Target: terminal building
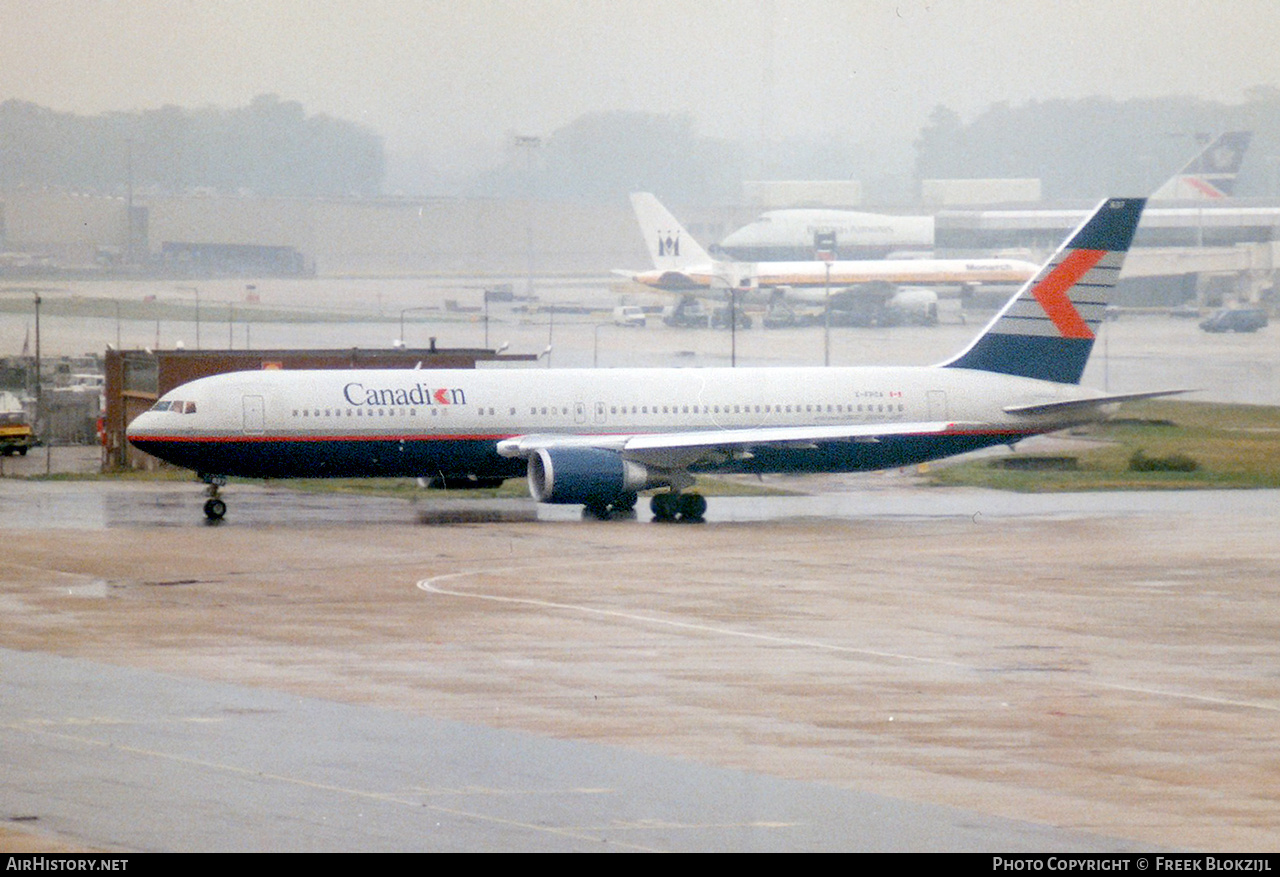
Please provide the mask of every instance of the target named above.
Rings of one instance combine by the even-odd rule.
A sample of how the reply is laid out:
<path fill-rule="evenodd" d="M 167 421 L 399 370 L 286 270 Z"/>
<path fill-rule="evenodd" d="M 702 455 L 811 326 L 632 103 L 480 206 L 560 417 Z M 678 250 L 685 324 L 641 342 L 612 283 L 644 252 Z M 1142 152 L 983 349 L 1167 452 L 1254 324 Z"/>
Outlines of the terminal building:
<path fill-rule="evenodd" d="M 0 278 L 75 273 L 145 272 L 174 277 L 243 276 L 464 276 L 482 281 L 536 273 L 541 276 L 605 278 L 614 269 L 644 270 L 651 267 L 648 251 L 626 198 L 615 204 L 463 198 L 391 199 L 324 199 L 147 195 L 129 207 L 124 199 L 26 191 L 0 193 Z M 1178 304 L 1205 288 L 1229 288 L 1253 302 L 1275 286 L 1276 246 L 1280 239 L 1280 203 L 1242 199 L 1152 202 L 1144 216 L 1126 278 L 1164 278 L 1137 297 L 1148 302 L 1161 289 L 1164 304 Z M 934 252 L 939 256 L 1020 255 L 1035 261 L 1055 248 L 1093 204 L 1055 206 L 1040 202 L 1038 180 L 929 180 L 931 201 L 911 211 L 934 216 Z M 668 204 L 694 238 L 707 247 L 790 198 L 812 203 L 858 200 L 858 188 L 846 180 L 825 199 L 821 183 L 752 184 L 738 204 Z M 1126 304 L 1132 281 L 1118 292 Z"/>

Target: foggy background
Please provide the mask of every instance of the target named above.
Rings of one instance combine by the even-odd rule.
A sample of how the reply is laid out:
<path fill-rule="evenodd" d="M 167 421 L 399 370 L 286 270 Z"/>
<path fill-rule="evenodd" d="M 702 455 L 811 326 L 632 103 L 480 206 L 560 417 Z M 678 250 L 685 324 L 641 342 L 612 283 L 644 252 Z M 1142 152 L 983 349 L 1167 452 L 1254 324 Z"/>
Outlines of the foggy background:
<path fill-rule="evenodd" d="M 1257 132 L 1237 189 L 1240 195 L 1275 195 L 1280 183 L 1280 19 L 1271 0 L 1075 0 L 1071 2 L 947 0 L 883 2 L 757 0 L 708 4 L 662 0 L 642 2 L 355 2 L 272 0 L 204 4 L 139 0 L 127 3 L 0 0 L 0 185 L 120 194 L 130 171 L 141 191 L 363 196 L 520 195 L 533 185 L 539 197 L 605 202 L 643 188 L 680 203 L 736 201 L 742 179 L 861 179 L 867 203 L 910 203 L 922 177 L 1041 177 L 1046 199 L 1146 192 L 1195 153 L 1197 134 L 1244 127 Z M 517 135 L 541 139 L 537 152 L 516 147 Z"/>

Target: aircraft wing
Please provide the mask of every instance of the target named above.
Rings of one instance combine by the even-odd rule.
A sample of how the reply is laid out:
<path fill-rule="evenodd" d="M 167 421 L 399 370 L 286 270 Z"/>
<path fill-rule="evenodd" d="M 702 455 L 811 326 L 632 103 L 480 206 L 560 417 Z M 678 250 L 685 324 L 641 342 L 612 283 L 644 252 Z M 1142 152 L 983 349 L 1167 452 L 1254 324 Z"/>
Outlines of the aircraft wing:
<path fill-rule="evenodd" d="M 963 423 L 939 422 L 751 428 L 620 435 L 543 434 L 519 436 L 498 443 L 498 453 L 508 457 L 529 457 L 544 448 L 591 448 L 616 451 L 623 459 L 665 469 L 681 469 L 718 455 L 749 452 L 756 447 L 801 447 L 821 442 L 843 441 L 856 442 L 874 442 L 893 436 L 937 435 L 963 427 Z"/>

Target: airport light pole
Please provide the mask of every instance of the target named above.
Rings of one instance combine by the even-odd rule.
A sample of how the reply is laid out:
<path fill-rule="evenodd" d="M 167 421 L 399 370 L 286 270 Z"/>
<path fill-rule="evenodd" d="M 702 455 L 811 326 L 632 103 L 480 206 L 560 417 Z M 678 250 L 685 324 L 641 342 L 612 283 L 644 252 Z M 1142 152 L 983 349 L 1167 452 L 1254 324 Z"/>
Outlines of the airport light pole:
<path fill-rule="evenodd" d="M 35 405 L 32 428 L 37 438 L 43 438 L 44 419 L 43 398 L 41 384 L 41 316 L 42 292 L 65 292 L 65 289 L 37 287 L 5 287 L 0 293 L 32 294 L 33 298 L 35 333 L 34 366 L 34 401 Z M 46 465 L 47 473 L 50 466 L 48 454 L 48 444 L 46 441 Z"/>
<path fill-rule="evenodd" d="M 43 416 L 41 380 L 41 343 L 40 312 L 41 298 L 39 291 L 33 290 L 35 321 L 35 401 L 34 432 L 38 438 L 42 438 L 44 417 Z M 49 450 L 46 441 L 46 456 Z"/>
<path fill-rule="evenodd" d="M 731 332 L 731 367 L 736 368 L 736 329 L 737 319 L 736 296 L 737 289 L 736 284 L 729 287 L 728 291 L 729 303 L 729 317 Z"/>
<path fill-rule="evenodd" d="M 542 138 L 534 135 L 515 135 L 514 142 L 516 148 L 524 152 L 525 158 L 526 234 L 527 282 L 527 293 L 532 299 L 534 287 L 534 274 L 535 258 L 533 212 L 534 208 L 534 166 L 536 151 L 542 146 Z"/>
<path fill-rule="evenodd" d="M 549 323 L 548 328 L 548 342 L 544 352 L 547 359 L 547 368 L 551 368 L 551 356 L 553 348 L 554 317 L 555 313 L 553 305 L 548 308 Z"/>
<path fill-rule="evenodd" d="M 198 287 L 190 286 L 179 286 L 175 288 L 180 291 L 193 292 L 195 300 L 195 329 L 196 333 L 195 340 L 197 350 L 201 349 L 200 330 L 200 300 Z"/>
<path fill-rule="evenodd" d="M 405 335 L 405 314 L 414 311 L 425 311 L 433 309 L 429 306 L 417 306 L 403 309 L 400 312 L 398 340 L 402 346 L 405 344 L 404 333 Z M 487 325 L 486 327 L 486 348 L 487 346 Z"/>
<path fill-rule="evenodd" d="M 825 296 L 824 319 L 824 366 L 830 366 L 830 318 L 831 300 L 830 279 L 832 264 L 835 256 L 836 244 L 836 234 L 834 230 L 828 229 L 814 231 L 814 245 L 816 258 L 825 263 Z"/>
<path fill-rule="evenodd" d="M 593 329 L 593 368 L 598 368 L 599 335 L 599 330 L 610 324 L 604 323 L 596 323 Z"/>

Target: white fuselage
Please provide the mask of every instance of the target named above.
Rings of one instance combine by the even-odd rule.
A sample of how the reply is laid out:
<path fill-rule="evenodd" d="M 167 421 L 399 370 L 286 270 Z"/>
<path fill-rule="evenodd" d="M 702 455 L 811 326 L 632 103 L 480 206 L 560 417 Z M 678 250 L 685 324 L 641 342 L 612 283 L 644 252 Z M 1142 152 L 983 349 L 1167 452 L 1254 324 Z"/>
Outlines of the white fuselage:
<path fill-rule="evenodd" d="M 896 260 L 835 261 L 829 265 L 822 261 L 765 262 L 750 264 L 724 264 L 710 263 L 678 269 L 654 270 L 634 274 L 635 281 L 657 288 L 692 291 L 704 290 L 722 297 L 726 287 L 748 287 L 763 290 L 789 286 L 788 299 L 801 302 L 820 303 L 828 286 L 833 290 L 873 283 L 900 285 L 945 286 L 970 284 L 1019 285 L 1034 276 L 1039 266 L 1024 261 L 1009 259 L 902 259 Z"/>
<path fill-rule="evenodd" d="M 934 245 L 934 218 L 930 216 L 903 216 L 832 209 L 792 208 L 766 212 L 751 223 L 733 232 L 720 241 L 719 248 L 733 258 L 742 261 L 782 260 L 813 257 L 815 236 L 821 233 L 835 233 L 837 251 L 848 254 L 846 258 L 883 257 L 896 250 L 931 250 Z"/>
<path fill-rule="evenodd" d="M 946 434 L 923 437 L 905 461 L 873 455 L 818 467 L 846 471 L 932 459 L 990 444 L 1005 443 L 1068 425 L 1067 415 L 1010 415 L 1003 407 L 1098 396 L 1076 386 L 953 368 L 952 367 L 727 369 L 262 371 L 222 374 L 184 384 L 161 399 L 172 408 L 141 414 L 129 427 L 130 440 L 145 451 L 206 474 L 288 477 L 366 474 L 429 475 L 435 471 L 511 477 L 522 463 L 498 457 L 497 442 L 516 436 L 563 434 L 582 437 L 725 433 L 752 429 L 905 426 L 945 421 L 955 427 Z M 728 467 L 753 471 L 804 471 L 812 467 L 799 456 L 776 451 L 774 456 L 756 454 L 758 465 Z M 846 448 L 852 438 L 831 438 Z M 808 449 L 824 443 L 820 439 L 803 443 Z M 686 455 L 679 464 L 699 463 Z"/>

